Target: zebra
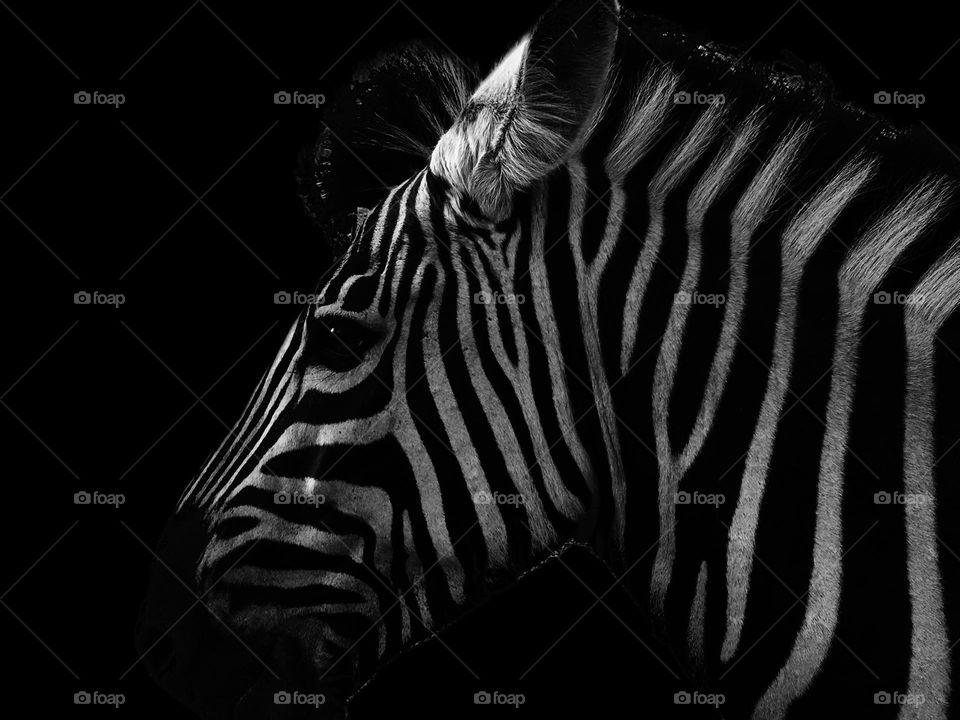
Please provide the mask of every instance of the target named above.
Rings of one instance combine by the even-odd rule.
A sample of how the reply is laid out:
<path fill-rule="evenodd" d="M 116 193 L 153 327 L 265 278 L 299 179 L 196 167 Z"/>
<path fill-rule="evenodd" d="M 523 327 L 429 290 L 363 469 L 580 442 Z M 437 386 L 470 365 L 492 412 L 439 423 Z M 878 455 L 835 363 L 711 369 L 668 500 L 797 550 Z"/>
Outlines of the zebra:
<path fill-rule="evenodd" d="M 339 258 L 296 320 L 231 433 L 183 493 L 163 540 L 173 567 L 234 636 L 339 706 L 385 663 L 571 544 L 591 549 L 623 582 L 694 687 L 723 692 L 729 717 L 806 717 L 839 707 L 872 717 L 955 717 L 958 567 L 954 563 L 960 532 L 948 513 L 955 499 L 960 411 L 953 402 L 960 291 L 956 166 L 933 141 L 830 97 L 824 83 L 789 69 L 748 61 L 653 18 L 635 16 L 612 1 L 558 0 L 484 79 L 447 51 L 419 46 L 399 50 L 366 69 L 339 135 L 329 124 L 308 159 L 302 194 L 335 242 Z M 206 709 L 193 674 L 222 661 L 200 640 L 209 657 L 184 657 L 193 624 L 174 631 L 174 650 L 160 642 L 174 617 L 160 619 L 158 579 L 145 606 L 140 639 L 154 676 L 195 708 Z M 406 155 L 414 168 L 371 208 L 347 207 L 336 186 L 344 136 Z M 248 699 L 261 669 L 218 684 Z"/>

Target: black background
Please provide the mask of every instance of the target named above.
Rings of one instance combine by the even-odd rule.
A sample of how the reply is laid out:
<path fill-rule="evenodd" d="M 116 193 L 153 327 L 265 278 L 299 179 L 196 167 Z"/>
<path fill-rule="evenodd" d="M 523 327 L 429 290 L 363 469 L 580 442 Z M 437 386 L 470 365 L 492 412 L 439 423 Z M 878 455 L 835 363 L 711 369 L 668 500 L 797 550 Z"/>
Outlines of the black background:
<path fill-rule="evenodd" d="M 277 290 L 311 291 L 330 257 L 299 205 L 292 178 L 297 154 L 316 134 L 322 110 L 273 104 L 276 90 L 328 93 L 360 58 L 399 38 L 430 37 L 486 68 L 538 17 L 546 2 L 449 3 L 360 1 L 243 5 L 220 2 L 50 4 L 9 1 L 0 6 L 0 61 L 5 125 L 0 173 L 5 361 L 1 380 L 4 451 L 3 575 L 0 579 L 5 702 L 70 714 L 173 718 L 187 715 L 147 678 L 131 639 L 156 539 L 179 494 L 237 417 L 297 311 L 272 302 Z M 360 696 L 356 717 L 419 712 L 459 717 L 475 712 L 471 695 L 482 688 L 527 694 L 520 711 L 480 708 L 477 714 L 531 717 L 561 711 L 609 713 L 619 705 L 676 710 L 669 701 L 681 684 L 656 656 L 667 657 L 642 631 L 642 623 L 616 588 L 597 603 L 611 579 L 586 559 L 573 555 L 544 569 L 485 609 L 389 668 Z M 630 4 L 769 59 L 785 49 L 828 68 L 843 96 L 867 107 L 878 90 L 925 93 L 926 104 L 892 113 L 900 123 L 921 121 L 948 144 L 958 142 L 956 79 L 960 74 L 959 34 L 948 4 L 911 3 L 906 10 L 865 2 L 675 3 Z M 72 694 L 83 689 L 125 693 L 127 703 L 118 711 L 73 707 Z M 75 507 L 72 493 L 82 489 L 125 493 L 126 503 L 118 509 Z M 83 90 L 125 94 L 121 108 L 74 105 L 73 94 Z M 74 305 L 74 292 L 124 293 L 121 308 Z"/>

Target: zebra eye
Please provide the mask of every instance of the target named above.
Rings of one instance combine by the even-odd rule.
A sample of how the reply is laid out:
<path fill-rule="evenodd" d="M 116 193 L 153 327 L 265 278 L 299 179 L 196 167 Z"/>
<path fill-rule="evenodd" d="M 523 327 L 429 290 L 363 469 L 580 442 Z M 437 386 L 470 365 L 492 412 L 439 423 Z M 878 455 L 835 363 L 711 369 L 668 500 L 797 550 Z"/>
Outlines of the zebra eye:
<path fill-rule="evenodd" d="M 315 327 L 308 338 L 303 357 L 304 365 L 309 366 L 322 366 L 332 371 L 341 372 L 351 370 L 362 362 L 366 353 L 377 341 L 377 333 L 357 322 L 348 318 L 336 317 L 317 318 Z"/>

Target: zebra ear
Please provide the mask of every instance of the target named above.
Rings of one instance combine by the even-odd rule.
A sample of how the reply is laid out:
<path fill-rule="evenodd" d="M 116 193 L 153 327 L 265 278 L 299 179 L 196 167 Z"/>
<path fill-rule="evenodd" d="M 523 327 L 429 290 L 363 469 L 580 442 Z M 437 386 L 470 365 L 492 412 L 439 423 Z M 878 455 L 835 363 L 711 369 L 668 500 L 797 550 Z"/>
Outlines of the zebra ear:
<path fill-rule="evenodd" d="M 530 186 L 564 161 L 575 149 L 588 130 L 602 99 L 608 81 L 617 34 L 619 6 L 615 0 L 559 0 L 542 16 L 534 27 L 477 88 L 453 126 L 442 137 L 431 155 L 431 169 L 473 200 L 484 215 L 500 221 L 510 214 L 514 193 Z"/>

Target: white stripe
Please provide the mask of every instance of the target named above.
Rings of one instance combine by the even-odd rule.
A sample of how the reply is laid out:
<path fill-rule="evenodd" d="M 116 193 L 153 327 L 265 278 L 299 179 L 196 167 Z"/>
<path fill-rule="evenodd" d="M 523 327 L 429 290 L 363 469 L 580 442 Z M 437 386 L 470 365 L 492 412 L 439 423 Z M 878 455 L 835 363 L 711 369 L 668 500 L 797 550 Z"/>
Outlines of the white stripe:
<path fill-rule="evenodd" d="M 691 608 L 687 633 L 687 652 L 695 671 L 699 674 L 704 671 L 705 663 L 704 643 L 706 618 L 706 590 L 708 574 L 707 561 L 703 560 L 700 566 L 697 578 L 694 598 Z"/>
<path fill-rule="evenodd" d="M 561 435 L 576 463 L 581 476 L 587 482 L 591 496 L 591 505 L 584 520 L 585 527 L 592 531 L 599 509 L 599 496 L 592 462 L 575 425 L 561 350 L 561 345 L 556 315 L 553 307 L 549 280 L 545 262 L 545 255 L 549 248 L 545 246 L 546 219 L 548 206 L 548 187 L 544 184 L 534 194 L 532 205 L 530 266 L 529 268 L 534 305 L 549 370 L 551 393 Z"/>
<path fill-rule="evenodd" d="M 670 194 L 684 181 L 702 154 L 707 150 L 717 131 L 723 115 L 719 105 L 711 105 L 700 117 L 681 145 L 674 149 L 670 156 L 651 181 L 648 188 L 649 220 L 638 263 L 634 270 L 626 297 L 620 359 L 621 371 L 625 374 L 629 369 L 639 327 L 639 316 L 648 282 L 658 255 L 663 236 L 664 212 L 666 202 Z"/>
<path fill-rule="evenodd" d="M 786 229 L 781 243 L 782 279 L 780 302 L 776 324 L 772 366 L 768 377 L 765 395 L 748 453 L 736 508 L 729 532 L 727 555 L 727 625 L 721 653 L 723 662 L 729 662 L 737 650 L 742 629 L 753 564 L 759 511 L 764 491 L 779 420 L 789 385 L 793 359 L 794 338 L 799 284 L 806 263 L 837 218 L 873 173 L 873 164 L 856 160 L 843 168 L 790 222 Z"/>
<path fill-rule="evenodd" d="M 393 412 L 394 434 L 405 453 L 412 470 L 428 532 L 441 567 L 445 574 L 452 598 L 459 604 L 464 601 L 463 568 L 453 550 L 451 537 L 447 526 L 439 480 L 432 460 L 425 446 L 411 413 L 406 395 L 395 392 L 391 406 Z M 410 301 L 404 311 L 394 355 L 394 388 L 408 388 L 406 373 L 408 350 L 412 328 L 411 324 L 415 303 Z M 421 287 L 428 262 L 424 261 L 418 266 L 411 282 L 416 287 Z M 398 258 L 398 265 L 402 267 L 406 260 L 405 247 Z"/>
<path fill-rule="evenodd" d="M 289 377 L 279 384 L 269 401 L 265 406 L 266 412 L 261 416 L 256 426 L 247 435 L 238 437 L 244 441 L 238 442 L 231 450 L 232 462 L 222 476 L 214 475 L 209 487 L 196 503 L 201 507 L 207 505 L 215 507 L 233 487 L 237 480 L 237 476 L 257 450 L 262 440 L 275 424 L 297 392 L 296 384 Z"/>
<path fill-rule="evenodd" d="M 944 321 L 955 311 L 960 301 L 960 257 L 955 247 L 949 257 L 927 272 L 911 294 L 913 301 L 904 309 L 907 341 L 907 392 L 905 413 L 906 421 L 904 443 L 904 491 L 907 497 L 918 501 L 905 503 L 907 542 L 908 580 L 911 603 L 911 656 L 908 695 L 923 697 L 924 702 L 918 707 L 901 706 L 900 717 L 924 720 L 940 720 L 946 718 L 950 693 L 951 660 L 944 608 L 943 583 L 938 561 L 939 549 L 937 536 L 936 487 L 934 468 L 935 379 L 934 375 L 936 334 Z"/>
<path fill-rule="evenodd" d="M 630 172 L 649 150 L 661 134 L 663 126 L 674 105 L 674 94 L 679 78 L 671 69 L 664 67 L 655 70 L 645 77 L 639 90 L 634 94 L 632 104 L 625 114 L 624 120 L 609 150 L 605 163 L 605 168 L 610 178 L 622 183 Z"/>
<path fill-rule="evenodd" d="M 754 718 L 784 717 L 791 703 L 805 691 L 818 672 L 831 645 L 836 627 L 841 588 L 843 544 L 841 530 L 841 509 L 848 429 L 856 377 L 857 356 L 864 310 L 873 292 L 896 260 L 935 217 L 946 197 L 942 186 L 932 183 L 921 185 L 871 227 L 845 260 L 840 272 L 839 318 L 819 475 L 813 566 L 804 621 L 788 659 L 755 708 Z"/>
<path fill-rule="evenodd" d="M 388 209 L 400 187 L 394 187 L 381 205 L 378 214 L 377 222 L 371 239 L 370 246 L 366 251 L 368 256 L 371 260 L 369 268 L 362 275 L 354 275 L 346 279 L 341 285 L 337 300 L 334 304 L 343 304 L 350 289 L 361 277 L 371 277 L 382 269 L 372 261 L 376 257 L 383 236 Z M 402 213 L 405 202 L 401 200 L 400 212 Z M 402 224 L 398 222 L 396 228 L 398 232 Z M 409 191 L 409 185 L 404 194 L 404 199 Z"/>
<path fill-rule="evenodd" d="M 589 263 L 584 260 L 582 231 L 588 199 L 585 167 L 578 157 L 568 163 L 571 180 L 568 238 L 574 262 L 577 280 L 580 320 L 592 391 L 606 451 L 614 501 L 613 505 L 612 548 L 619 550 L 625 549 L 626 523 L 626 482 L 616 416 L 610 382 L 607 378 L 599 334 L 599 290 L 600 280 L 620 234 L 625 206 L 625 195 L 619 181 L 611 180 L 611 196 L 605 231 L 594 259 Z"/>
<path fill-rule="evenodd" d="M 300 324 L 299 319 L 290 328 L 279 351 L 259 385 L 259 392 L 254 393 L 237 422 L 187 490 L 181 497 L 178 507 L 179 512 L 188 500 L 205 492 L 212 484 L 216 486 L 225 463 L 229 463 L 234 454 L 225 452 L 228 442 L 232 442 L 231 450 L 235 450 L 248 431 L 250 424 L 260 408 L 283 358 L 294 339 L 296 331 Z M 219 457 L 219 462 L 213 471 L 210 467 Z M 302 331 L 298 337 L 298 342 L 302 342 Z M 283 366 L 285 371 L 289 367 L 288 363 Z M 202 500 L 196 503 L 201 506 Z"/>
<path fill-rule="evenodd" d="M 687 262 L 661 344 L 654 375 L 652 405 L 653 421 L 659 470 L 659 499 L 660 537 L 651 574 L 651 611 L 659 621 L 663 621 L 667 591 L 672 578 L 675 555 L 676 533 L 675 528 L 676 496 L 681 478 L 688 468 L 693 455 L 704 439 L 691 438 L 685 447 L 695 449 L 674 454 L 668 434 L 669 407 L 690 304 L 682 299 L 684 294 L 689 298 L 696 290 L 700 272 L 703 221 L 708 209 L 734 175 L 759 130 L 756 117 L 751 115 L 743 123 L 713 161 L 692 192 L 687 205 L 687 231 L 688 241 Z"/>
<path fill-rule="evenodd" d="M 422 336 L 422 348 L 428 386 L 446 435 L 472 499 L 482 494 L 488 497 L 493 493 L 484 472 L 473 441 L 457 402 L 457 395 L 451 386 L 443 356 L 448 347 L 441 348 L 439 340 L 439 319 L 441 302 L 446 286 L 446 278 L 441 268 L 437 268 L 436 281 L 425 317 Z M 507 560 L 507 536 L 500 509 L 491 502 L 475 502 L 474 506 L 491 564 L 500 568 Z M 434 236 L 430 218 L 429 198 L 423 189 L 424 197 L 418 197 L 419 214 L 427 237 Z M 465 284 L 457 284 L 457 308 L 469 307 L 471 299 Z"/>
<path fill-rule="evenodd" d="M 555 530 L 547 520 L 542 501 L 533 483 L 514 429 L 510 424 L 502 421 L 508 414 L 485 372 L 480 359 L 481 352 L 477 345 L 471 314 L 472 298 L 464 298 L 468 285 L 468 273 L 477 277 L 483 277 L 483 270 L 476 261 L 473 268 L 465 268 L 459 257 L 452 257 L 451 261 L 455 271 L 459 294 L 457 317 L 462 349 L 469 379 L 483 410 L 484 417 L 489 419 L 490 428 L 496 440 L 499 453 L 504 460 L 512 483 L 523 499 L 532 533 L 532 545 L 535 550 L 549 548 L 555 538 Z M 472 257 L 477 257 L 474 251 Z"/>
<path fill-rule="evenodd" d="M 404 541 L 407 549 L 407 561 L 405 569 L 418 607 L 418 624 L 422 623 L 424 627 L 430 628 L 434 627 L 429 604 L 423 583 L 424 569 L 416 549 L 412 533 L 412 527 L 408 511 L 404 510 L 402 516 Z M 402 606 L 406 625 L 405 630 L 408 637 L 410 632 L 410 610 L 408 606 L 409 600 L 409 589 L 402 596 Z"/>

